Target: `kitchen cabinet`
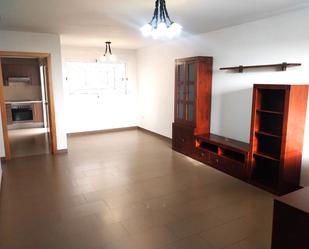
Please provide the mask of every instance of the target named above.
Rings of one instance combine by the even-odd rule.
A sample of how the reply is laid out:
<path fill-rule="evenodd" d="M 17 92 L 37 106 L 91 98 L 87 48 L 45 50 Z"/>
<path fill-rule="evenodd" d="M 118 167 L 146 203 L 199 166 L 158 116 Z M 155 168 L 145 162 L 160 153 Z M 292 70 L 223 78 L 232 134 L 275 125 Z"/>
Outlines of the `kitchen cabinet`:
<path fill-rule="evenodd" d="M 13 123 L 12 113 L 11 106 L 12 108 L 11 104 L 7 104 L 5 105 L 6 107 L 7 123 L 9 125 Z"/>
<path fill-rule="evenodd" d="M 4 85 L 7 86 L 9 85 L 9 79 L 12 78 L 21 78 L 19 79 L 25 78 L 21 82 L 27 83 L 33 85 L 40 85 L 40 78 L 39 63 L 38 59 L 12 58 L 2 58 L 1 60 L 3 76 L 4 81 Z M 28 80 L 25 79 L 30 79 Z"/>
<path fill-rule="evenodd" d="M 43 110 L 42 103 L 34 103 L 33 106 L 33 122 L 43 122 Z"/>

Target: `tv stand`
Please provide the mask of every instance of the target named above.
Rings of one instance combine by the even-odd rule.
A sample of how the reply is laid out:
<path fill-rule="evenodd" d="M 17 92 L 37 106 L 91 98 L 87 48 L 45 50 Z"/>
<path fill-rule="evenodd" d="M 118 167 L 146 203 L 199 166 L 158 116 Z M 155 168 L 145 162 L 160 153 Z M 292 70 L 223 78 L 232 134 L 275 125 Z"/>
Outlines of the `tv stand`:
<path fill-rule="evenodd" d="M 196 150 L 195 159 L 196 159 L 210 166 L 226 173 L 233 176 L 245 180 L 247 173 L 247 164 L 249 156 L 249 144 L 240 141 L 209 133 L 208 134 L 198 135 L 196 137 Z"/>

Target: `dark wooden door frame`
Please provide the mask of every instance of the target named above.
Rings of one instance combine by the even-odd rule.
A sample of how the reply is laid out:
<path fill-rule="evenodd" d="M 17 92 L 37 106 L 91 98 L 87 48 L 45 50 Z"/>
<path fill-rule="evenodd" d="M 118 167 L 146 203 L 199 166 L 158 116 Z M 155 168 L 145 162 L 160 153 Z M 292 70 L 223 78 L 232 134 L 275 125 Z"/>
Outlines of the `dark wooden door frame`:
<path fill-rule="evenodd" d="M 47 72 L 47 80 L 46 85 L 47 83 L 47 89 L 46 89 L 48 97 L 48 111 L 50 122 L 51 144 L 51 150 L 52 154 L 57 154 L 57 137 L 56 124 L 54 104 L 53 86 L 52 75 L 51 54 L 47 53 L 27 52 L 0 51 L 0 61 L 2 57 L 8 57 L 31 58 L 37 58 L 41 59 L 46 60 Z M 8 134 L 7 122 L 7 118 L 5 105 L 4 92 L 3 88 L 4 84 L 2 73 L 2 67 L 0 63 L 0 102 L 2 122 L 3 135 L 5 150 L 5 156 L 6 160 L 11 160 L 11 153 Z"/>

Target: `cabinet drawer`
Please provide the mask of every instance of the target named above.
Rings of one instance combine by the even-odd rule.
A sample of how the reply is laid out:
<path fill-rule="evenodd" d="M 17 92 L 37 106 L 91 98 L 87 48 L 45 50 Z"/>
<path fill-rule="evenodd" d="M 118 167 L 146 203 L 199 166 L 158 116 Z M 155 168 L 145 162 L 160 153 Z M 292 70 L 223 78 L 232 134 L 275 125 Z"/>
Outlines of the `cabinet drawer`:
<path fill-rule="evenodd" d="M 239 163 L 241 162 L 236 162 L 236 161 L 225 158 L 221 158 L 219 167 L 222 171 L 227 173 L 231 175 L 239 178 L 243 178 L 245 170 L 245 164 Z"/>
<path fill-rule="evenodd" d="M 208 164 L 209 160 L 209 152 L 198 149 L 196 149 L 194 154 L 194 158 L 197 160 L 206 164 Z"/>
<path fill-rule="evenodd" d="M 183 153 L 187 155 L 191 155 L 195 149 L 193 132 L 193 128 L 189 127 L 182 126 L 174 124 L 173 125 L 173 136 L 172 143 L 173 149 Z"/>
<path fill-rule="evenodd" d="M 215 154 L 210 152 L 209 155 L 209 159 L 208 164 L 212 166 L 213 167 L 218 168 L 220 164 L 220 158 L 219 156 Z"/>

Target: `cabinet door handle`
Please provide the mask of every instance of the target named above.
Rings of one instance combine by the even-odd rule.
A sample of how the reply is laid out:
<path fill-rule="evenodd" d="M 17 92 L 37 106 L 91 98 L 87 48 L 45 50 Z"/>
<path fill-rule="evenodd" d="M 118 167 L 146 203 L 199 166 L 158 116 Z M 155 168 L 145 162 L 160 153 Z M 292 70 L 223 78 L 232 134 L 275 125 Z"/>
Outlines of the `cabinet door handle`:
<path fill-rule="evenodd" d="M 219 159 L 217 159 L 215 160 L 217 164 L 219 163 Z"/>
<path fill-rule="evenodd" d="M 185 139 L 183 138 L 180 139 L 182 140 L 180 141 L 185 142 Z"/>

